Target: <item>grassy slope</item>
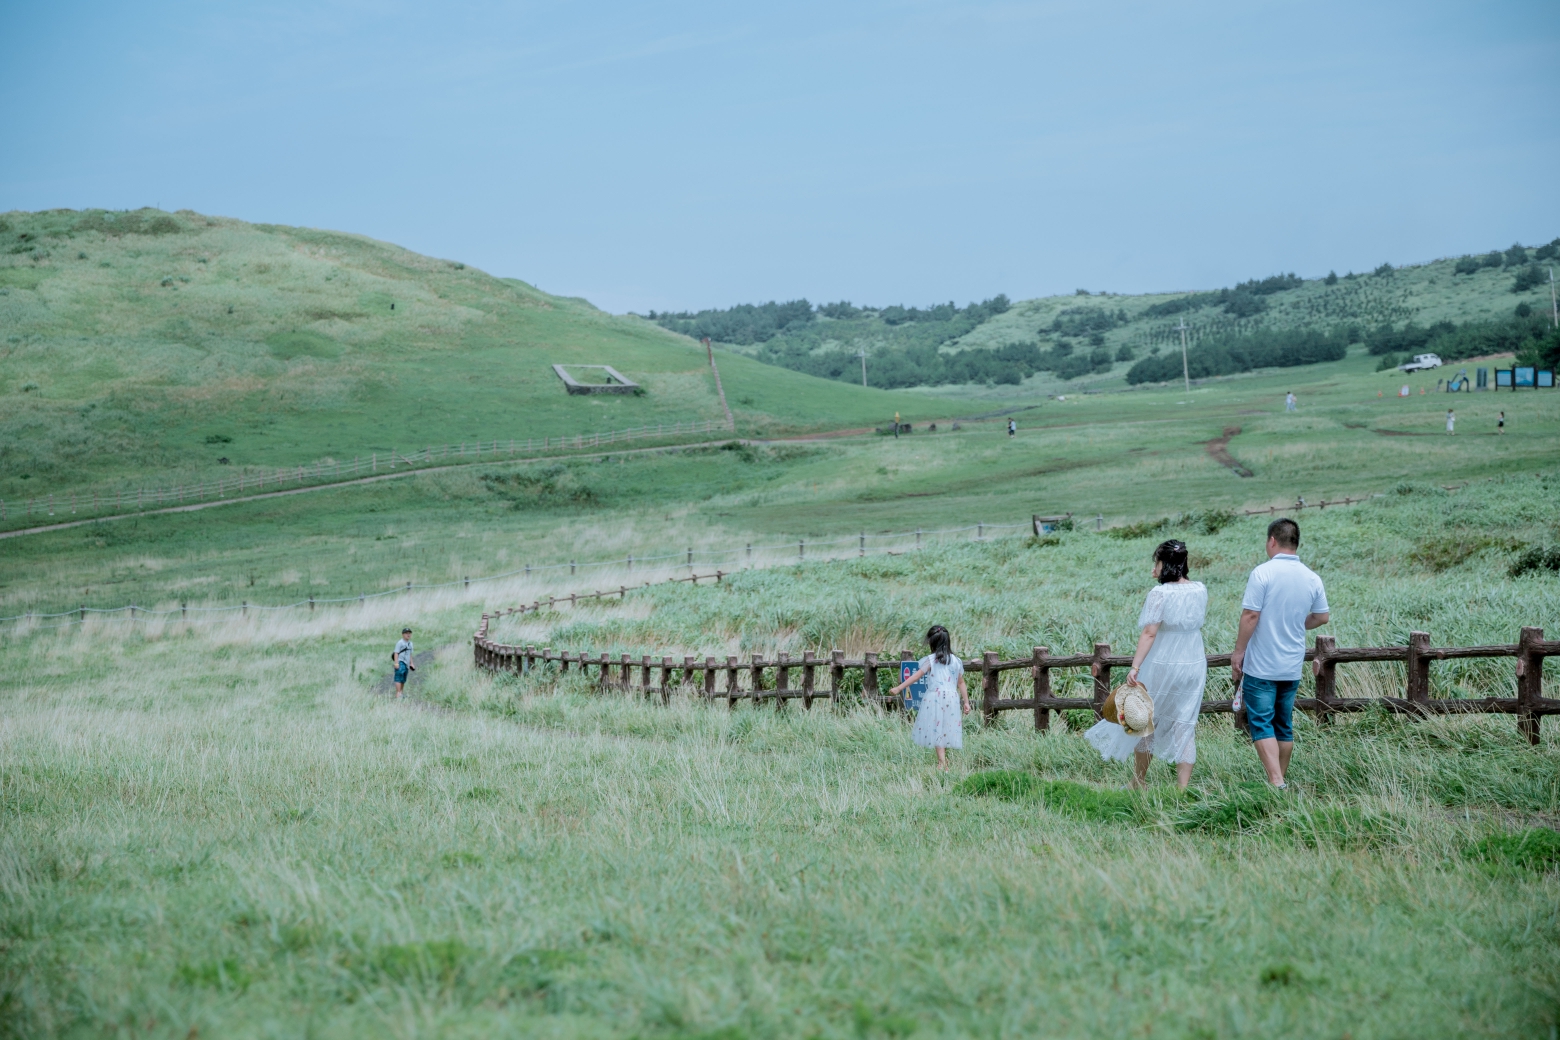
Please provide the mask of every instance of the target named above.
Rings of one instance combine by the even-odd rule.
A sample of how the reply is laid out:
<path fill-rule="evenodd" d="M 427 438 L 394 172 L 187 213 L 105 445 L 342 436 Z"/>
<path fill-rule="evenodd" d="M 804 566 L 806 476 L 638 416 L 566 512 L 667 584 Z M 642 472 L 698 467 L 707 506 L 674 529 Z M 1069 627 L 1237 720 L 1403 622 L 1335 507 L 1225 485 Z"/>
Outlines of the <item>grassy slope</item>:
<path fill-rule="evenodd" d="M 1560 896 L 1555 870 L 1485 870 L 1466 851 L 1483 836 L 1556 821 L 1560 726 L 1550 719 L 1541 749 L 1523 746 L 1509 718 L 1406 722 L 1365 715 L 1322 731 L 1302 719 L 1294 771 L 1299 797 L 1237 828 L 1224 810 L 1257 773 L 1254 757 L 1220 717 L 1200 727 L 1195 801 L 1178 801 L 1158 764 L 1147 797 L 1112 796 L 1126 767 L 1102 763 L 1075 731 L 1035 737 L 1022 717 L 968 730 L 951 779 L 937 777 L 896 718 L 644 703 L 561 683 L 494 681 L 469 670 L 470 602 L 420 601 L 421 703 L 394 706 L 371 695 L 394 614 L 383 609 L 206 633 L 100 628 L 1 644 L 0 979 L 8 1023 L 20 1036 L 129 1028 L 144 1036 L 482 1036 L 1126 1036 L 1534 1036 L 1554 1025 Z M 1122 542 L 1074 532 L 1052 547 L 1001 544 L 747 575 L 724 587 L 672 587 L 547 618 L 524 636 L 555 645 L 708 649 L 891 644 L 918 631 L 931 613 L 953 625 L 959 649 L 1126 640 L 1145 584 L 1150 539 Z M 1552 489 L 1510 481 L 1450 495 L 1431 489 L 1308 520 L 1306 553 L 1329 581 L 1339 638 L 1369 641 L 1428 624 L 1440 641 L 1506 639 L 1517 622 L 1560 609 L 1553 576 L 1503 580 L 1485 552 L 1440 575 L 1403 573 L 1403 558 L 1425 531 L 1463 528 L 1527 538 L 1552 521 Z M 1213 594 L 1210 643 L 1227 643 L 1240 575 L 1253 558 L 1261 524 L 1246 520 L 1213 537 L 1190 533 Z M 955 783 L 984 768 L 1085 784 L 1067 806 L 969 797 Z M 1436 695 L 1485 692 L 1509 684 L 1509 664 L 1437 664 Z M 1352 692 L 1373 692 L 1371 669 L 1342 669 Z"/>
<path fill-rule="evenodd" d="M 353 235 L 181 214 L 58 212 L 0 215 L 0 499 L 170 468 L 189 479 L 216 476 L 218 455 L 242 464 L 276 465 L 471 440 L 569 434 L 663 422 L 723 418 L 702 349 L 647 322 L 610 316 L 579 300 L 550 296 L 527 285 Z M 920 412 L 919 398 L 869 391 L 730 359 L 722 373 L 727 395 L 746 429 L 864 425 L 894 411 Z M 648 389 L 644 397 L 569 397 L 549 366 L 555 362 L 610 363 Z M 211 435 L 232 437 L 231 442 L 207 444 Z"/>
<path fill-rule="evenodd" d="M 1146 388 L 1122 395 L 1074 396 L 1019 414 L 1020 436 L 1009 441 L 999 420 L 905 437 L 818 441 L 771 451 L 705 451 L 562 463 L 478 466 L 383 484 L 177 515 L 118 521 L 6 542 L 0 556 L 0 614 L 135 602 L 291 602 L 306 595 L 341 596 L 417 582 L 459 579 L 534 564 L 841 535 L 1025 522 L 1032 513 L 1102 514 L 1108 524 L 1219 507 L 1254 507 L 1388 491 L 1404 481 L 1427 485 L 1552 471 L 1560 438 L 1560 396 L 1538 392 L 1461 395 L 1459 435 L 1443 435 L 1446 395 L 1389 396 L 1402 379 L 1373 372 L 1373 359 L 1357 355 L 1344 363 L 1220 380 L 1192 390 Z M 1228 450 L 1256 475 L 1242 480 L 1208 456 L 1203 443 L 1233 425 L 1241 428 Z M 591 576 L 550 576 L 540 594 L 596 587 Z M 1299 413 L 1282 412 L 1282 394 L 1292 388 L 1300 397 Z M 1496 410 L 1508 412 L 1508 435 L 1493 437 Z"/>

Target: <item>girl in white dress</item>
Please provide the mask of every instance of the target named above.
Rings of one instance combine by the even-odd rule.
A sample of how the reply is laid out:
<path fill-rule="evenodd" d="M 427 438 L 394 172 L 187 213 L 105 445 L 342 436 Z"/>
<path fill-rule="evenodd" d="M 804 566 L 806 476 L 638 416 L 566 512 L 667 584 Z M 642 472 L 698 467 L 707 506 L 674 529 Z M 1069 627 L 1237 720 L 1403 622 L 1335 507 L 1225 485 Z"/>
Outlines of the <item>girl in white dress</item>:
<path fill-rule="evenodd" d="M 962 717 L 971 711 L 961 660 L 951 654 L 949 633 L 943 625 L 933 625 L 926 637 L 932 653 L 920 660 L 918 670 L 903 682 L 889 691 L 894 696 L 924 676 L 931 676 L 912 729 L 912 739 L 917 745 L 935 748 L 938 769 L 948 770 L 945 748 L 962 749 Z"/>
<path fill-rule="evenodd" d="M 1148 594 L 1138 622 L 1142 630 L 1128 680 L 1144 684 L 1154 704 L 1154 731 L 1140 740 L 1127 735 L 1120 725 L 1101 720 L 1085 735 L 1107 760 L 1136 759 L 1132 787 L 1143 787 L 1152 756 L 1176 765 L 1178 787 L 1187 788 L 1195 759 L 1195 730 L 1203 698 L 1207 667 L 1201 631 L 1207 608 L 1207 592 L 1203 583 L 1190 581 L 1187 547 L 1178 540 L 1168 540 L 1155 549 L 1153 573 L 1158 583 Z"/>

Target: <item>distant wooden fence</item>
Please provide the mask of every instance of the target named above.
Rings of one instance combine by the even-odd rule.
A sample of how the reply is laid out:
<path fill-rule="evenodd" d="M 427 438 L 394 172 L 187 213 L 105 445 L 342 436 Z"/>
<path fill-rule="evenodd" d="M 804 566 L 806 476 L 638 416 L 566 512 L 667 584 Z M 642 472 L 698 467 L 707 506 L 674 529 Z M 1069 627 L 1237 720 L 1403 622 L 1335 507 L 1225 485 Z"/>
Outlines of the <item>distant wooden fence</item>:
<path fill-rule="evenodd" d="M 105 515 L 185 504 L 309 485 L 323 485 L 416 468 L 515 458 L 540 452 L 583 450 L 632 442 L 730 431 L 733 427 L 716 419 L 655 424 L 599 433 L 543 437 L 539 446 L 534 438 L 466 442 L 427 447 L 404 454 L 392 450 L 346 460 L 324 459 L 305 464 L 272 468 L 248 467 L 218 480 L 139 488 L 89 489 L 38 495 L 8 502 L 0 498 L 0 522 L 67 515 Z"/>
<path fill-rule="evenodd" d="M 1296 707 L 1327 723 L 1335 713 L 1364 711 L 1375 705 L 1410 717 L 1471 713 L 1515 714 L 1520 732 L 1533 744 L 1539 743 L 1541 717 L 1560 713 L 1560 699 L 1542 697 L 1543 659 L 1560 655 L 1560 641 L 1544 641 L 1542 628 L 1523 627 L 1516 644 L 1466 647 L 1431 647 L 1429 633 L 1413 632 L 1404 646 L 1339 648 L 1331 636 L 1320 636 L 1305 658 L 1314 664 L 1315 696 L 1296 700 Z M 724 699 L 730 708 L 740 701 L 773 701 L 778 709 L 788 700 L 800 699 L 805 709 L 822 698 L 837 706 L 850 688 L 866 703 L 894 709 L 899 699 L 885 695 L 880 673 L 886 670 L 892 677 L 887 686 L 897 685 L 900 661 L 920 657 L 908 651 L 867 652 L 862 659 L 847 659 L 837 648 L 824 658 L 806 650 L 799 660 L 781 652 L 769 659 L 755 654 L 746 662 L 735 656 L 662 656 L 576 652 L 498 643 L 488 637 L 489 624 L 498 617 L 537 611 L 539 604 L 483 615 L 474 637 L 475 664 L 486 670 L 522 674 L 543 664 L 587 674 L 594 667 L 600 687 L 639 691 L 667 702 L 674 688 L 686 688 L 709 700 Z M 1099 717 L 1116 669 L 1130 668 L 1132 656 L 1111 654 L 1110 643 L 1096 643 L 1091 654 L 1052 655 L 1047 647 L 1034 647 L 1030 657 L 1004 661 L 992 650 L 965 661 L 966 674 L 980 679 L 982 717 L 990 723 L 1003 711 L 1031 711 L 1036 731 L 1050 729 L 1052 712 L 1086 708 Z M 1515 657 L 1516 698 L 1431 699 L 1430 666 L 1436 660 Z M 1407 672 L 1405 697 L 1345 698 L 1337 696 L 1337 665 L 1356 662 L 1404 662 Z M 1092 678 L 1091 698 L 1056 697 L 1052 691 L 1053 671 L 1086 668 Z M 1001 696 L 1001 673 L 1028 669 L 1032 682 L 1032 695 L 1020 698 Z M 1205 700 L 1200 711 L 1205 714 L 1232 712 L 1232 700 Z M 1206 655 L 1209 669 L 1230 667 L 1230 653 Z M 860 685 L 845 682 L 849 671 L 861 671 Z M 627 589 L 594 594 L 594 598 L 626 594 Z M 800 671 L 800 686 L 790 684 L 795 671 Z"/>

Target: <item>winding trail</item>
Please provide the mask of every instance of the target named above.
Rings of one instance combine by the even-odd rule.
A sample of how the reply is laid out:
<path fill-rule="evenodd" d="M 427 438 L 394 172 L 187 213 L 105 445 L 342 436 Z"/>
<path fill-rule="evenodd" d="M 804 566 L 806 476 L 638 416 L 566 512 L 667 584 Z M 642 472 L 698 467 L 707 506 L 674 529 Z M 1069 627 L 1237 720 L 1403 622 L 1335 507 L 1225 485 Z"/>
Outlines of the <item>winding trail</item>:
<path fill-rule="evenodd" d="M 1239 477 L 1248 478 L 1255 476 L 1252 472 L 1236 460 L 1227 450 L 1228 443 L 1235 436 L 1241 434 L 1242 426 L 1225 426 L 1221 437 L 1202 442 L 1210 457 L 1231 470 Z"/>

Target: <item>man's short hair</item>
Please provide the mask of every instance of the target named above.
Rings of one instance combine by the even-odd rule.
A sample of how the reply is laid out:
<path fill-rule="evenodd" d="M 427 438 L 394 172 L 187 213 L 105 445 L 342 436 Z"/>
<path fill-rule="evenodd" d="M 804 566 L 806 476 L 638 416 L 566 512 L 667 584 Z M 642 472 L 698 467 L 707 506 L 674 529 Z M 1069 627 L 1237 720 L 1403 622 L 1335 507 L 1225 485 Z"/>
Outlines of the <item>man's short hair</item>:
<path fill-rule="evenodd" d="M 1268 537 L 1276 541 L 1280 548 L 1293 550 L 1298 548 L 1300 541 L 1300 533 L 1298 524 L 1290 518 L 1280 518 L 1270 523 L 1267 530 Z"/>

